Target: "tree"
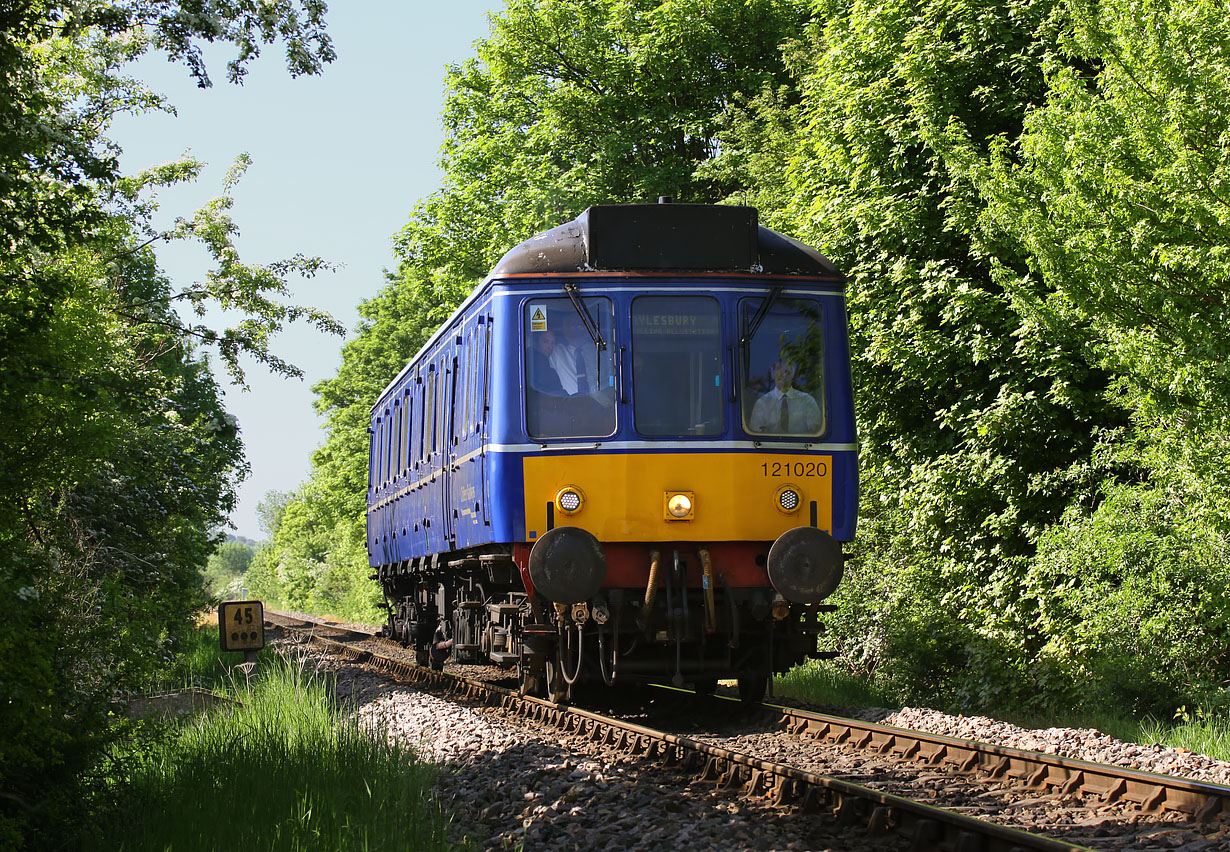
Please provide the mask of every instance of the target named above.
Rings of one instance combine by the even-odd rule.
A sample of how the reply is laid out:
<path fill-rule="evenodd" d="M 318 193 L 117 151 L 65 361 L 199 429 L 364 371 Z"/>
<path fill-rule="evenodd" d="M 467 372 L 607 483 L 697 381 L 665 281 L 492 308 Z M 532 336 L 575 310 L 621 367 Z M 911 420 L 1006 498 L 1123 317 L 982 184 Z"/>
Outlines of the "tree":
<path fill-rule="evenodd" d="M 854 659 L 876 659 L 911 672 L 943 699 L 960 694 L 984 705 L 1029 692 L 1029 662 L 1043 640 L 1032 628 L 1035 613 L 1021 586 L 1039 531 L 1059 520 L 1072 501 L 1092 500 L 1102 479 L 1117 474 L 1114 460 L 1093 454 L 1100 440 L 1126 424 L 1126 412 L 1105 393 L 1112 379 L 1097 364 L 1085 323 L 1046 324 L 1022 306 L 1004 281 L 1026 269 L 1026 254 L 981 220 L 986 206 L 972 172 L 1001 140 L 1019 137 L 1029 111 L 1046 100 L 1045 59 L 1053 44 L 1055 6 L 1047 0 L 1011 3 L 898 0 L 888 3 L 822 2 L 808 37 L 788 48 L 798 90 L 765 90 L 731 121 L 720 160 L 712 166 L 756 188 L 737 197 L 759 204 L 764 218 L 825 249 L 850 276 L 849 300 L 864 486 L 859 573 L 897 579 L 912 595 L 878 596 L 875 583 L 848 582 L 840 641 Z M 927 641 L 945 623 L 942 642 Z"/>
<path fill-rule="evenodd" d="M 1224 429 L 1230 381 L 1225 323 L 1230 313 L 1230 273 L 1225 248 L 1230 227 L 1225 186 L 1230 177 L 1230 91 L 1223 52 L 1230 30 L 1230 18 L 1223 7 L 1198 0 L 1134 3 L 1107 0 L 1072 4 L 1063 34 L 1046 67 L 1049 89 L 1047 102 L 1031 112 L 1021 137 L 998 145 L 993 161 L 977 175 L 990 201 L 986 219 L 1030 253 L 1030 271 L 1053 287 L 1042 295 L 1028 292 L 1028 278 L 1019 296 L 1039 313 L 1087 322 L 1098 331 L 1099 353 L 1107 367 L 1124 376 L 1163 413 L 1179 411 Z"/>
<path fill-rule="evenodd" d="M 1146 712 L 1169 713 L 1177 703 L 1192 703 L 1220 673 L 1230 652 L 1230 603 L 1214 590 L 1223 587 L 1230 486 L 1223 457 L 1230 441 L 1228 348 L 1224 329 L 1230 305 L 1226 245 L 1230 243 L 1230 215 L 1224 188 L 1230 176 L 1230 68 L 1223 52 L 1230 35 L 1230 15 L 1223 6 L 1198 0 L 1143 2 L 1100 1 L 1069 4 L 1044 67 L 1049 96 L 1028 114 L 1020 136 L 999 141 L 989 161 L 971 166 L 970 173 L 987 200 L 986 226 L 1028 256 L 1028 266 L 1005 280 L 1021 311 L 1046 328 L 1081 325 L 1089 330 L 1091 359 L 1114 378 L 1113 395 L 1132 415 L 1132 427 L 1114 447 L 1119 463 L 1134 472 L 1125 482 L 1106 482 L 1096 502 L 1072 509 L 1063 528 L 1045 537 L 1034 590 L 1048 621 L 1047 655 L 1074 680 Z M 1074 577 L 1047 585 L 1065 567 Z"/>
<path fill-rule="evenodd" d="M 0 315 L 0 602 L 0 788 L 0 847 L 67 847 L 73 829 L 85 823 L 82 801 L 102 790 L 92 777 L 107 743 L 121 731 L 109 718 L 113 695 L 139 687 L 175 650 L 202 601 L 199 574 L 234 499 L 234 484 L 244 471 L 237 424 L 221 407 L 219 390 L 200 344 L 212 345 L 237 377 L 240 352 L 287 374 L 296 370 L 269 352 L 269 338 L 284 322 L 302 317 L 328 330 L 336 325 L 325 314 L 279 302 L 289 275 L 320 270 L 320 261 L 305 257 L 266 266 L 244 265 L 234 251 L 229 192 L 164 235 L 151 230 L 148 188 L 195 176 L 200 165 L 187 160 L 128 179 L 118 174 L 114 146 L 104 138 L 109 119 L 119 111 L 164 107 L 159 97 L 120 73 L 122 66 L 156 44 L 186 62 L 203 86 L 208 84 L 197 45 L 203 40 L 231 39 L 240 50 L 230 72 L 235 80 L 263 44 L 285 40 L 291 73 L 313 73 L 333 56 L 322 26 L 323 3 L 197 4 L 134 0 L 103 4 L 17 2 L 0 11 Z M 151 245 L 170 238 L 201 238 L 213 252 L 218 267 L 199 284 L 176 287 L 158 272 Z M 250 313 L 233 328 L 219 333 L 180 317 L 174 304 L 229 306 Z"/>
<path fill-rule="evenodd" d="M 211 598 L 221 599 L 225 591 L 237 584 L 248 569 L 256 552 L 251 546 L 239 541 L 228 540 L 220 543 L 210 556 L 202 573 L 206 590 Z"/>
<path fill-rule="evenodd" d="M 835 635 L 852 666 L 889 681 L 912 700 L 955 701 L 966 707 L 1071 706 L 1076 699 L 1160 713 L 1202 689 L 1226 658 L 1226 604 L 1203 589 L 1219 587 L 1227 502 L 1224 368 L 1221 167 L 1224 155 L 1227 14 L 1207 2 L 960 3 L 903 1 L 890 3 L 826 2 L 808 38 L 787 49 L 798 87 L 765 90 L 734 115 L 713 170 L 755 189 L 744 192 L 770 222 L 797 225 L 851 274 L 850 301 L 864 471 L 858 562 L 843 585 Z M 1138 639 L 1186 624 L 1169 655 Z"/>

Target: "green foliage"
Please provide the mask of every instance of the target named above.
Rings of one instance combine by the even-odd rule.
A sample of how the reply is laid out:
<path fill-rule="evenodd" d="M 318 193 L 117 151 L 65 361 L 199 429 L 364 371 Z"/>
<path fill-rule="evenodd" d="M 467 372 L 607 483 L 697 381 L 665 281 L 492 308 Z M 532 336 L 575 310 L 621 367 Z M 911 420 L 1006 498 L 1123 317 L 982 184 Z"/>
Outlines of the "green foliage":
<path fill-rule="evenodd" d="M 767 220 L 795 223 L 803 238 L 824 247 L 851 276 L 850 307 L 861 438 L 867 459 L 910 521 L 918 545 L 951 559 L 993 567 L 998 556 L 1028 553 L 1030 531 L 1056 519 L 1080 483 L 1052 475 L 1091 453 L 1094 428 L 1123 419 L 1103 396 L 1107 377 L 1089 368 L 1084 335 L 1074 328 L 1057 335 L 1019 312 L 998 281 L 997 266 L 1017 263 L 1018 257 L 998 252 L 979 230 L 980 200 L 964 173 L 967 149 L 953 153 L 950 137 L 957 136 L 976 152 L 1001 135 L 1017 133 L 1025 113 L 1043 94 L 1041 69 L 1048 6 L 1041 3 L 903 3 L 835 5 L 811 33 L 812 46 L 800 75 L 800 101 L 789 113 L 790 140 L 785 165 L 756 159 L 752 181 L 784 184 L 785 209 L 765 209 Z M 782 125 L 782 116 L 770 114 L 761 125 Z"/>
<path fill-rule="evenodd" d="M 243 703 L 232 710 L 212 711 L 155 741 L 149 752 L 127 754 L 129 778 L 122 803 L 97 835 L 86 843 L 85 849 L 141 849 L 214 850 L 235 845 L 236 831 L 242 831 L 245 842 L 261 849 L 290 850 L 446 849 L 446 820 L 427 795 L 434 772 L 408 749 L 365 727 L 354 714 L 333 704 L 328 686 L 293 662 L 264 660 L 254 687 L 240 685 L 233 697 Z"/>
<path fill-rule="evenodd" d="M 54 848 L 82 811 L 103 748 L 116 731 L 108 718 L 111 697 L 150 682 L 174 657 L 203 601 L 199 573 L 234 502 L 234 486 L 246 470 L 236 422 L 222 407 L 219 389 L 199 343 L 212 345 L 236 375 L 241 352 L 286 374 L 296 371 L 269 352 L 269 336 L 287 321 L 302 317 L 326 329 L 335 325 L 325 314 L 283 303 L 288 277 L 321 269 L 319 260 L 299 258 L 266 266 L 245 265 L 234 250 L 229 191 L 165 234 L 152 230 L 153 189 L 196 176 L 201 166 L 189 158 L 128 178 L 118 174 L 115 147 L 105 137 L 110 119 L 119 112 L 167 108 L 162 99 L 120 70 L 156 43 L 186 61 L 202 83 L 207 82 L 196 45 L 202 40 L 232 39 L 239 48 L 236 72 L 271 40 L 286 40 L 292 72 L 313 71 L 332 56 L 315 2 L 187 9 L 177 2 L 135 1 L 104 4 L 10 3 L 0 15 L 0 325 L 0 579 L 0 785 L 0 846 Z M 151 246 L 164 240 L 198 238 L 214 253 L 215 268 L 201 283 L 175 285 L 159 272 Z M 215 333 L 182 318 L 174 306 L 187 303 L 199 314 L 212 305 L 236 309 L 242 317 L 233 329 Z"/>
<path fill-rule="evenodd" d="M 1203 505 L 1185 481 L 1114 486 L 1092 515 L 1074 515 L 1042 537 L 1027 591 L 1039 601 L 1038 629 L 1048 640 L 1038 656 L 1064 673 L 1066 681 L 1080 688 L 1072 697 L 1074 706 L 1113 706 L 1131 713 L 1167 717 L 1177 704 L 1195 704 L 1220 691 L 1230 650 L 1230 571 L 1227 567 L 1230 537 L 1220 505 Z M 1064 695 L 1050 699 L 1059 704 Z"/>
<path fill-rule="evenodd" d="M 823 4 L 808 37 L 786 49 L 798 86 L 762 92 L 731 118 L 722 157 L 709 168 L 748 183 L 740 198 L 759 204 L 764 218 L 824 248 L 851 274 L 850 302 L 863 464 L 859 556 L 839 591 L 834 641 L 849 666 L 900 698 L 991 708 L 1086 704 L 1155 710 L 1207 685 L 1223 652 L 1218 607 L 1190 590 L 1218 585 L 1210 568 L 1221 545 L 1214 506 L 1226 507 L 1224 475 L 1213 457 L 1223 445 L 1223 365 L 1216 225 L 1224 208 L 1217 196 L 1226 13 L 1210 4 L 901 2 Z M 1154 508 L 1173 505 L 1176 467 L 1187 472 L 1180 491 L 1209 502 L 1197 521 L 1132 528 L 1124 493 Z M 1092 557 L 1095 540 L 1106 580 L 1080 605 L 1069 582 Z M 1196 618 L 1166 659 L 1144 645 Z M 1133 539 L 1148 539 L 1152 558 L 1142 560 Z M 1162 23 L 1142 31 L 1142 16 Z"/>
<path fill-rule="evenodd" d="M 179 302 L 190 307 L 195 316 L 203 318 L 210 307 L 237 312 L 243 317 L 236 325 L 218 332 L 205 322 L 185 323 L 174 314 L 154 321 L 168 323 L 179 336 L 197 340 L 201 345 L 215 347 L 233 380 L 243 386 L 244 373 L 240 365 L 240 355 L 251 357 L 277 374 L 299 378 L 304 372 L 270 351 L 270 339 L 289 322 L 304 319 L 325 333 L 342 334 L 345 328 L 325 312 L 308 306 L 286 305 L 275 297 L 290 295 L 290 276 L 309 278 L 331 267 L 319 258 L 299 255 L 266 265 L 243 264 L 234 242 L 240 231 L 229 214 L 234 199 L 229 195 L 252 161 L 246 154 L 238 156 L 225 178 L 223 195 L 205 204 L 190 220 L 179 218 L 168 232 L 151 235 L 152 241 L 195 240 L 202 243 L 216 263 L 204 280 L 165 297 L 166 302 Z M 151 322 L 140 310 L 147 305 L 142 302 L 134 313 L 122 315 L 131 322 Z M 137 177 L 137 188 L 145 188 L 145 175 Z M 189 166 L 199 170 L 200 165 L 187 160 Z"/>
<path fill-rule="evenodd" d="M 819 660 L 809 660 L 774 678 L 771 694 L 776 698 L 791 698 L 831 708 L 838 713 L 851 709 L 879 706 L 887 706 L 897 699 L 880 692 L 862 678 L 853 675 L 843 667 Z"/>
<path fill-rule="evenodd" d="M 1028 251 L 1030 271 L 1048 281 L 1050 293 L 1034 294 L 1026 281 L 1013 283 L 1014 295 L 1035 312 L 1090 324 L 1097 332 L 1097 353 L 1109 368 L 1165 412 L 1178 410 L 1225 426 L 1229 346 L 1223 330 L 1230 304 L 1227 247 L 1230 229 L 1224 185 L 1230 178 L 1230 82 L 1225 55 L 1230 19 L 1224 6 L 1202 0 L 1148 2 L 1103 1 L 1070 4 L 1062 33 L 1046 62 L 1047 102 L 1031 112 L 1020 138 L 1001 140 L 988 167 L 974 172 L 989 201 L 984 218 Z"/>
<path fill-rule="evenodd" d="M 996 139 L 1018 135 L 1027 112 L 1046 95 L 1042 64 L 1052 36 L 1050 3 L 901 2 L 825 4 L 806 37 L 788 48 L 797 88 L 763 92 L 733 118 L 723 159 L 711 167 L 743 175 L 751 189 L 739 197 L 759 204 L 764 219 L 825 249 L 851 277 L 849 300 L 863 470 L 858 555 L 841 588 L 835 641 L 853 667 L 898 696 L 984 706 L 1009 703 L 1028 693 L 1028 683 L 1015 663 L 1017 645 L 1037 646 L 1018 581 L 1039 531 L 1059 520 L 1069 503 L 1085 500 L 1115 468 L 1089 464 L 1100 430 L 1125 423 L 1127 414 L 1107 395 L 1108 375 L 1093 368 L 1083 327 L 1045 324 L 1020 309 L 1000 279 L 1023 262 L 1020 253 L 982 228 L 983 201 L 969 175 L 971 162 L 984 161 Z"/>
<path fill-rule="evenodd" d="M 1146 744 L 1157 743 L 1168 747 L 1184 749 L 1220 760 L 1230 759 L 1230 715 L 1227 711 L 1224 691 L 1218 700 L 1208 706 L 1180 707 L 1172 720 L 1159 721 L 1153 718 L 1147 718 L 1135 726 L 1128 739 Z"/>
<path fill-rule="evenodd" d="M 199 624 L 188 633 L 171 664 L 151 683 L 148 693 L 157 694 L 190 688 L 209 690 L 220 695 L 232 694 L 238 678 L 242 677 L 235 668 L 245 662 L 245 652 L 239 651 L 222 652 L 220 648 L 219 627 L 216 615 L 207 622 Z M 257 671 L 278 663 L 273 645 L 268 645 L 257 653 Z M 126 746 L 120 745 L 118 749 L 122 750 Z"/>
<path fill-rule="evenodd" d="M 265 601 L 297 611 L 326 613 L 360 622 L 375 624 L 384 620 L 379 587 L 371 581 L 362 516 L 356 522 L 346 516 L 346 523 L 338 523 L 335 504 L 315 490 L 310 482 L 293 495 L 279 495 L 285 499 L 273 540 L 258 551 L 244 579 L 250 594 Z"/>
<path fill-rule="evenodd" d="M 5 625 L 5 664 L 0 673 L 11 699 L 0 708 L 0 743 L 4 782 L 36 832 L 63 807 L 101 744 L 109 697 L 146 679 L 172 655 L 201 599 L 198 572 L 213 544 L 209 531 L 222 523 L 233 501 L 233 484 L 242 467 L 238 430 L 221 406 L 220 393 L 206 365 L 160 323 L 126 325 L 116 320 L 116 291 L 102 286 L 101 257 L 81 249 L 59 263 L 70 283 L 37 350 L 13 353 L 28 359 L 0 391 L 26 394 L 11 406 L 3 457 L 11 476 L 2 481 L 5 510 L 0 538 L 7 565 L 0 573 L 0 609 Z M 107 267 L 125 280 L 127 298 L 146 299 L 166 287 L 146 253 L 119 257 Z"/>
<path fill-rule="evenodd" d="M 248 570 L 256 551 L 250 546 L 241 542 L 229 540 L 220 543 L 210 556 L 202 573 L 205 589 L 211 600 L 235 599 L 238 595 L 244 573 Z"/>

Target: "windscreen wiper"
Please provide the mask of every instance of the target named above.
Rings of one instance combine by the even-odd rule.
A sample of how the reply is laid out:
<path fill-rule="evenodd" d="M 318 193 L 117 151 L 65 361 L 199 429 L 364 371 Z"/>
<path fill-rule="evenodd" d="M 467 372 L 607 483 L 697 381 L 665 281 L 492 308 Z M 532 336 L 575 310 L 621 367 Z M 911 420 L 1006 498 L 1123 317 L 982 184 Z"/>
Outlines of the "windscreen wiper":
<path fill-rule="evenodd" d="M 743 335 L 740 339 L 741 350 L 743 354 L 745 370 L 749 366 L 751 341 L 760 327 L 772 306 L 777 302 L 784 288 L 783 284 L 776 284 L 771 287 L 768 297 L 764 299 L 749 322 Z"/>
<path fill-rule="evenodd" d="M 599 351 L 607 350 L 607 344 L 599 329 L 579 295 L 579 290 L 575 282 L 566 282 L 564 288 L 584 326 Z"/>

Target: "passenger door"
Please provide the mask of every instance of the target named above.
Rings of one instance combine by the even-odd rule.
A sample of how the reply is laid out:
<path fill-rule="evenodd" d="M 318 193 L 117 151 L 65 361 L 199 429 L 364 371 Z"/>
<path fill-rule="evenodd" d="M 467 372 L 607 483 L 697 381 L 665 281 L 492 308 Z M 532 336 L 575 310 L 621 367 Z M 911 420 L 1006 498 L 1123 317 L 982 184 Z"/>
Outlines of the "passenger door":
<path fill-rule="evenodd" d="M 441 464 L 442 476 L 440 490 L 442 509 L 444 548 L 450 550 L 456 547 L 456 508 L 454 491 L 457 463 L 457 436 L 458 353 L 461 347 L 455 345 L 449 347 L 442 362 L 444 387 L 443 391 L 441 425 L 442 429 Z"/>

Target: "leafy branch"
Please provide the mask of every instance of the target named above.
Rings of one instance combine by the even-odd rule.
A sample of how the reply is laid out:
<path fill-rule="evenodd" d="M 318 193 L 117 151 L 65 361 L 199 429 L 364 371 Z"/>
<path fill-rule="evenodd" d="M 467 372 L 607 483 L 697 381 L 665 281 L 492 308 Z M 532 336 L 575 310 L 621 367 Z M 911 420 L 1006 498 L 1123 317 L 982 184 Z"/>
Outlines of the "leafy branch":
<path fill-rule="evenodd" d="M 190 240 L 202 243 L 211 255 L 214 265 L 199 282 L 145 298 L 126 299 L 124 280 L 116 275 L 111 284 L 122 299 L 113 311 L 131 326 L 154 325 L 205 346 L 215 347 L 233 381 L 247 388 L 241 358 L 247 355 L 279 375 L 299 378 L 304 371 L 271 352 L 271 339 L 288 323 L 304 320 L 327 334 L 344 335 L 345 327 L 325 311 L 313 307 L 289 303 L 282 298 L 292 296 L 291 277 L 309 278 L 337 268 L 319 257 L 300 254 L 266 264 L 249 264 L 242 261 L 236 243 L 240 231 L 230 213 L 234 202 L 231 193 L 252 162 L 248 154 L 241 154 L 229 169 L 223 184 L 224 194 L 208 202 L 189 218 L 177 218 L 172 227 L 111 255 L 108 260 L 117 271 L 123 264 L 114 263 L 123 255 L 136 256 L 155 243 Z M 138 191 L 200 172 L 200 163 L 186 159 L 175 164 L 157 167 L 157 173 L 143 173 L 123 188 L 123 197 L 130 205 L 138 200 Z M 176 303 L 190 305 L 193 315 L 204 318 L 211 309 L 240 313 L 243 317 L 237 324 L 219 331 L 202 322 L 187 322 L 171 307 Z M 147 217 L 157 208 L 152 202 L 139 207 Z"/>

